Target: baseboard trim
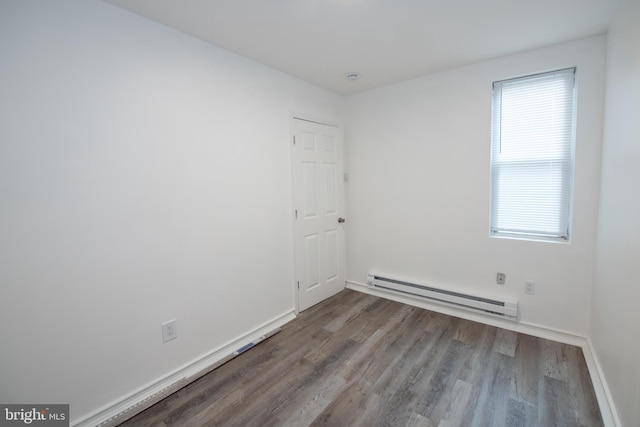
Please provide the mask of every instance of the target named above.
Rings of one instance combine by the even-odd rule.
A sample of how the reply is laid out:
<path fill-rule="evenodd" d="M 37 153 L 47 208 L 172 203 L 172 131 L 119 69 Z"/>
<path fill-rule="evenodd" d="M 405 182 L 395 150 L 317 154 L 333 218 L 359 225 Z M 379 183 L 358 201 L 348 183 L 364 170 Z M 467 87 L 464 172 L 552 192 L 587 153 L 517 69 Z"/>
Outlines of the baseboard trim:
<path fill-rule="evenodd" d="M 142 411 L 233 358 L 235 350 L 262 337 L 272 335 L 274 331 L 295 318 L 295 310 L 290 310 L 237 338 L 125 396 L 70 424 L 74 427 L 105 427 L 114 426 Z M 603 371 L 592 342 L 589 338 L 566 331 L 524 322 L 512 322 L 472 313 L 452 307 L 427 302 L 419 299 L 371 288 L 365 284 L 347 280 L 346 288 L 449 315 L 538 337 L 577 346 L 582 348 L 605 427 L 622 427 Z"/>
<path fill-rule="evenodd" d="M 601 365 L 591 339 L 587 338 L 583 351 L 600 409 L 603 420 L 605 426 L 618 427 L 623 427 L 619 417 Z"/>
<path fill-rule="evenodd" d="M 381 289 L 371 287 L 363 283 L 352 281 L 347 281 L 346 287 L 353 290 L 385 298 L 456 317 L 506 329 L 576 346 L 583 346 L 586 342 L 586 337 L 565 330 L 550 328 L 530 323 L 503 319 L 497 317 L 465 310 L 446 303 L 431 302 L 423 298 L 415 297 Z"/>
<path fill-rule="evenodd" d="M 605 427 L 622 427 L 618 416 L 602 369 L 591 341 L 588 337 L 562 330 L 526 322 L 515 322 L 474 313 L 448 305 L 433 303 L 417 297 L 406 296 L 376 288 L 372 288 L 365 284 L 353 281 L 346 281 L 346 287 L 352 290 L 392 300 L 437 312 L 505 329 L 575 346 L 582 348 L 594 389 Z"/>
<path fill-rule="evenodd" d="M 265 339 L 272 335 L 281 327 L 296 317 L 294 309 L 292 309 L 259 326 L 251 331 L 223 345 L 144 386 L 122 397 L 86 416 L 70 424 L 74 427 L 109 427 L 117 425 L 154 404 L 233 358 L 235 351 L 256 340 Z"/>

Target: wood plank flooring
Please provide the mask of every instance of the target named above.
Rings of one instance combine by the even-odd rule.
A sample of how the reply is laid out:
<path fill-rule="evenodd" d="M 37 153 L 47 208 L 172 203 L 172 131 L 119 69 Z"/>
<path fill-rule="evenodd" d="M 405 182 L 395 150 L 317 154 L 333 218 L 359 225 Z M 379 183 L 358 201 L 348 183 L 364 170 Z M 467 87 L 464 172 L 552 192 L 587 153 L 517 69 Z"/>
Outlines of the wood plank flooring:
<path fill-rule="evenodd" d="M 603 424 L 583 355 L 580 348 L 509 331 L 425 310 L 350 290 L 346 290 L 302 313 L 279 333 L 125 422 L 122 426 L 295 426 L 417 426 L 434 427 L 599 426 Z"/>

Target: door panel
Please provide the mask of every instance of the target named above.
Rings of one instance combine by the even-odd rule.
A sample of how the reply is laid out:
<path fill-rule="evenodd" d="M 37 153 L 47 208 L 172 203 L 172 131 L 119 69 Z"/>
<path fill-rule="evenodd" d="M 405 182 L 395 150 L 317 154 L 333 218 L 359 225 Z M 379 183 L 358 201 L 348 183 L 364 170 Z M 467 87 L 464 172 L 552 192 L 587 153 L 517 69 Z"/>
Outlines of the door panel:
<path fill-rule="evenodd" d="M 317 216 L 316 202 L 318 198 L 317 191 L 316 168 L 316 164 L 311 162 L 302 162 L 302 166 L 303 194 L 302 193 L 303 201 L 303 211 L 305 219 L 312 218 Z"/>
<path fill-rule="evenodd" d="M 337 182 L 336 164 L 328 163 L 324 163 L 325 191 L 325 195 L 326 199 L 325 206 L 325 214 L 329 215 L 333 215 L 337 214 L 337 195 L 336 180 Z"/>
<path fill-rule="evenodd" d="M 327 263 L 326 274 L 327 274 L 326 279 L 328 281 L 334 280 L 338 275 L 338 241 L 337 230 L 330 230 L 326 232 Z"/>
<path fill-rule="evenodd" d="M 296 279 L 298 286 L 298 310 L 302 311 L 344 289 L 345 281 L 345 252 L 344 223 L 339 223 L 338 218 L 344 215 L 344 190 L 341 136 L 338 128 L 307 121 L 294 119 L 294 143 L 294 202 L 296 211 L 295 228 Z"/>
<path fill-rule="evenodd" d="M 306 271 L 305 289 L 310 289 L 319 285 L 319 279 L 318 236 L 317 234 L 311 234 L 304 237 L 304 244 L 305 242 L 304 253 L 305 265 Z"/>

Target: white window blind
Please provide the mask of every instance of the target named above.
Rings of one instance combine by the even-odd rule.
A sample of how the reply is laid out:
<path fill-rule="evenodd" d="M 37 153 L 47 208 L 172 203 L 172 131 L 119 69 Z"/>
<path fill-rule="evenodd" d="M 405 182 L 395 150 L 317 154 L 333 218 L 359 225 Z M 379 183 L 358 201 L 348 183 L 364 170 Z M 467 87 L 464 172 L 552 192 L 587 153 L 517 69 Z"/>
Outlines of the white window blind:
<path fill-rule="evenodd" d="M 565 240 L 569 239 L 574 161 L 575 95 L 575 68 L 563 70 L 503 81 L 495 82 L 493 88 L 491 161 L 491 218 L 490 230 L 492 235 L 551 240 Z"/>

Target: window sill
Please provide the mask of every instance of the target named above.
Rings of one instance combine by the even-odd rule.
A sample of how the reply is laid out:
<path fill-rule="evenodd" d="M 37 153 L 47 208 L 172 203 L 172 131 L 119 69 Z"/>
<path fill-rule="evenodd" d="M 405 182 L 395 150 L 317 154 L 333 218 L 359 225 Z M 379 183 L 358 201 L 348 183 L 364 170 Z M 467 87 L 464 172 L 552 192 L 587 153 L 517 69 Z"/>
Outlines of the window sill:
<path fill-rule="evenodd" d="M 560 237 L 544 236 L 529 234 L 512 233 L 500 232 L 495 233 L 490 233 L 490 237 L 499 239 L 518 240 L 538 242 L 546 243 L 565 244 L 570 244 L 570 238 Z"/>

